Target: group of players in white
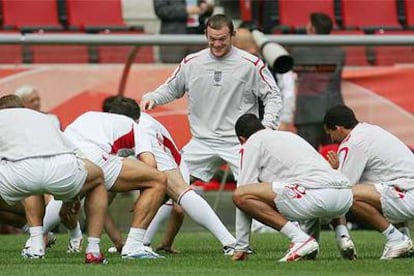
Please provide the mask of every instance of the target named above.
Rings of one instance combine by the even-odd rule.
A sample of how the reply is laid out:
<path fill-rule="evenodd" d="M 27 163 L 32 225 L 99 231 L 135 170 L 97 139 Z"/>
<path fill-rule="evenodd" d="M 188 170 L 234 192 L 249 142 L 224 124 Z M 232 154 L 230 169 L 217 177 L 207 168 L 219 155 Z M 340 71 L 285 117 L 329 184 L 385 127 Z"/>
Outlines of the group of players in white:
<path fill-rule="evenodd" d="M 356 217 L 384 235 L 386 242 L 381 259 L 387 260 L 405 256 L 411 252 L 413 246 L 406 223 L 414 217 L 414 155 L 400 140 L 380 127 L 358 122 L 352 110 L 343 105 L 333 107 L 325 114 L 325 127 L 333 142 L 340 143 L 338 153 L 330 152 L 328 162 L 302 138 L 290 132 L 277 131 L 282 99 L 272 75 L 260 59 L 230 45 L 234 30 L 231 20 L 223 15 L 214 15 L 207 21 L 206 32 L 209 48 L 185 57 L 169 80 L 153 92 L 143 96 L 140 107 L 133 98 L 115 97 L 108 102 L 108 112 L 87 112 L 81 115 L 61 132 L 47 115 L 25 108 L 20 98 L 14 94 L 0 97 L 0 195 L 4 205 L 22 202 L 30 236 L 21 254 L 26 258 L 35 259 L 44 258 L 46 246 L 55 241 L 47 234 L 60 220 L 71 231 L 67 252 L 81 252 L 82 236 L 78 221 L 81 199 L 85 198 L 88 237 L 85 252 L 85 263 L 107 263 L 100 249 L 100 239 L 104 227 L 123 259 L 152 259 L 163 258 L 148 246 L 154 233 L 151 224 L 158 224 L 162 209 L 172 209 L 171 199 L 195 221 L 210 231 L 221 242 L 225 255 L 231 255 L 234 261 L 246 260 L 252 252 L 249 239 L 252 218 L 279 231 L 291 240 L 288 252 L 279 260 L 282 262 L 316 258 L 319 248 L 320 223 L 330 223 L 335 230 L 338 247 L 343 257 L 352 260 L 357 258 L 356 249 L 346 226 L 345 214 L 350 210 Z M 229 232 L 205 200 L 191 189 L 189 175 L 207 181 L 225 160 L 229 164 L 238 181 L 233 200 L 236 206 L 236 238 Z M 149 115 L 141 112 L 182 97 L 186 92 L 189 97 L 189 116 L 192 139 L 180 153 L 167 129 Z M 116 192 L 137 191 L 141 192 L 134 205 L 131 226 L 124 243 L 107 212 L 107 207 Z M 263 100 L 265 107 L 263 121 L 258 120 L 257 96 Z M 45 206 L 45 195 L 53 195 L 53 199 Z"/>

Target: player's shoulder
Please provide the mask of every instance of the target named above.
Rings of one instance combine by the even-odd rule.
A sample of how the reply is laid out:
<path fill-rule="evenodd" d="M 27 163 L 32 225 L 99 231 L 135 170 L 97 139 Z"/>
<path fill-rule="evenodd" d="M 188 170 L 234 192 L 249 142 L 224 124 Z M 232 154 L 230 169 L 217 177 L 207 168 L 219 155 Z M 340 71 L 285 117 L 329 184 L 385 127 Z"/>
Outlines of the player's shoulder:
<path fill-rule="evenodd" d="M 209 49 L 204 49 L 197 52 L 189 54 L 183 58 L 181 64 L 188 65 L 199 61 L 203 59 L 208 53 Z"/>
<path fill-rule="evenodd" d="M 242 62 L 244 62 L 247 64 L 254 66 L 262 65 L 263 63 L 263 62 L 260 57 L 253 55 L 246 51 L 239 48 L 233 46 L 233 48 L 234 54 L 238 56 Z"/>

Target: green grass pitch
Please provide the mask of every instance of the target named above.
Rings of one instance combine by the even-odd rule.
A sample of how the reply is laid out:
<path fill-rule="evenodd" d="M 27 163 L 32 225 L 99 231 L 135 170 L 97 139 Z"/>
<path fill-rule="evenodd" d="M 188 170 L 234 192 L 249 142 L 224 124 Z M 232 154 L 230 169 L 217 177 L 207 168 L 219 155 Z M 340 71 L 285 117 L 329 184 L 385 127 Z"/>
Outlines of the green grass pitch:
<path fill-rule="evenodd" d="M 321 237 L 320 252 L 316 261 L 301 261 L 294 263 L 277 263 L 278 259 L 283 256 L 288 245 L 288 240 L 280 234 L 253 234 L 251 243 L 256 251 L 246 262 L 234 262 L 228 257 L 223 255 L 218 241 L 210 234 L 206 232 L 183 232 L 178 235 L 175 245 L 182 253 L 174 255 L 165 255 L 166 259 L 152 260 L 122 260 L 118 254 L 105 254 L 109 261 L 109 265 L 87 265 L 83 263 L 84 254 L 66 254 L 66 248 L 67 235 L 58 234 L 57 244 L 47 251 L 46 258 L 41 260 L 24 260 L 20 255 L 20 250 L 25 241 L 26 235 L 0 235 L 0 261 L 1 275 L 135 275 L 261 275 L 413 275 L 414 267 L 413 259 L 407 258 L 388 261 L 380 261 L 379 258 L 382 253 L 384 240 L 381 234 L 371 231 L 353 231 L 352 235 L 358 251 L 359 259 L 355 261 L 347 261 L 340 258 L 334 239 L 334 232 L 324 232 Z M 108 239 L 105 235 L 102 241 L 102 248 L 106 251 L 111 245 Z"/>

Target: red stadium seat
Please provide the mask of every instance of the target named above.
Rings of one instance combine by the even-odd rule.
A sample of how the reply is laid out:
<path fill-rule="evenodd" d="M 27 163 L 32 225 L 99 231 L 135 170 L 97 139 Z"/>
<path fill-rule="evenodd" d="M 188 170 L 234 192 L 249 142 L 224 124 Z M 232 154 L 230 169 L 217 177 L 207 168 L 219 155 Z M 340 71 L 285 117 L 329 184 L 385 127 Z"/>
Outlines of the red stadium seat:
<path fill-rule="evenodd" d="M 341 3 L 342 23 L 344 28 L 349 29 L 356 28 L 363 29 L 368 31 L 381 29 L 392 30 L 397 30 L 402 28 L 398 21 L 397 8 L 396 0 L 383 0 L 374 2 L 371 0 L 342 0 Z"/>
<path fill-rule="evenodd" d="M 406 24 L 410 29 L 414 29 L 414 1 L 412 0 L 405 0 L 404 3 L 405 14 L 406 20 Z"/>
<path fill-rule="evenodd" d="M 129 54 L 132 50 L 134 46 L 98 46 L 97 49 L 98 55 L 98 59 L 100 63 L 125 63 L 128 58 Z M 154 63 L 154 53 L 153 46 L 141 46 L 138 50 L 137 54 L 134 60 L 135 63 Z M 115 32 L 105 31 L 105 32 L 100 33 L 104 35 L 107 34 L 114 34 L 118 35 L 125 34 L 134 34 L 139 35 L 144 33 L 141 31 Z"/>
<path fill-rule="evenodd" d="M 59 30 L 63 29 L 58 19 L 57 0 L 44 0 L 40 1 L 26 0 L 2 0 L 3 22 L 4 28 L 11 28 L 15 29 L 17 28 L 23 31 L 29 31 L 41 29 L 54 30 Z"/>
<path fill-rule="evenodd" d="M 374 48 L 375 58 L 375 65 L 384 65 L 405 64 L 410 63 L 414 64 L 414 46 L 377 46 Z M 376 32 L 375 35 L 407 35 L 414 36 L 414 31 L 387 31 L 385 32 Z"/>
<path fill-rule="evenodd" d="M 128 28 L 124 22 L 122 15 L 122 11 L 121 0 L 106 0 L 102 1 L 90 0 L 66 0 L 67 17 L 67 21 L 69 28 L 78 29 L 83 29 L 93 31 L 98 31 L 108 29 L 114 29 L 125 30 Z"/>
<path fill-rule="evenodd" d="M 344 48 L 346 52 L 346 56 L 345 65 L 350 66 L 369 66 L 370 64 L 368 63 L 367 54 L 367 48 L 364 46 L 346 46 L 342 48 Z M 331 32 L 334 35 L 365 35 L 363 31 L 359 30 L 335 30 Z"/>
<path fill-rule="evenodd" d="M 2 44 L 1 46 L 0 44 L 0 54 L 1 52 L 0 59 L 0 63 L 3 64 L 18 64 L 22 63 L 23 49 L 22 45 L 6 45 Z M 16 31 L 0 31 L 0 34 L 13 34 L 20 35 L 20 32 Z"/>
<path fill-rule="evenodd" d="M 334 1 L 332 0 L 279 0 L 279 14 L 280 26 L 282 29 L 285 28 L 293 29 L 299 32 L 304 32 L 305 28 L 309 21 L 309 15 L 314 12 L 319 12 L 324 13 L 330 16 L 335 25 Z"/>
<path fill-rule="evenodd" d="M 89 53 L 88 46 L 84 45 L 30 45 L 29 50 L 31 54 L 31 63 L 46 63 L 48 64 L 53 63 L 89 63 Z M 61 34 L 76 34 L 72 32 L 66 32 L 64 33 L 58 33 Z"/>

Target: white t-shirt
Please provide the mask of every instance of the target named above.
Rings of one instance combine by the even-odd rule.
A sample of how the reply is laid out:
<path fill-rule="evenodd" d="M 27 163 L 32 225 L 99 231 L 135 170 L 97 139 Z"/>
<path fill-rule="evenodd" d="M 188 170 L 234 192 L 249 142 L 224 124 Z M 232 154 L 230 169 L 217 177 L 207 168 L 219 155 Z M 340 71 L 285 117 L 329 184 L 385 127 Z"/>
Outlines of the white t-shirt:
<path fill-rule="evenodd" d="M 26 108 L 9 108 L 0 110 L 0 127 L 1 131 L 0 140 L 0 159 L 5 159 L 11 161 L 15 161 L 33 157 L 51 156 L 61 154 L 70 153 L 74 154 L 76 148 L 63 134 L 54 124 L 48 115 Z"/>
<path fill-rule="evenodd" d="M 188 97 L 188 108 L 190 128 L 193 137 L 204 139 L 216 139 L 238 143 L 234 130 L 235 123 L 240 116 L 247 113 L 259 114 L 258 97 L 262 99 L 264 106 L 264 115 L 263 124 L 276 130 L 279 125 L 282 102 L 281 94 L 273 76 L 261 59 L 233 46 L 231 50 L 225 57 L 219 58 L 212 55 L 209 49 L 205 49 L 185 57 L 169 79 L 153 92 L 145 94 L 143 100 L 154 100 L 157 105 L 165 104 L 182 97 L 186 92 Z"/>
<path fill-rule="evenodd" d="M 364 182 L 375 184 L 394 185 L 404 190 L 408 190 L 414 188 L 414 155 L 407 146 L 396 137 L 387 131 L 377 126 L 366 123 L 359 123 L 342 142 L 337 151 L 340 164 L 339 169 L 342 173 L 348 177 L 352 185 Z"/>

